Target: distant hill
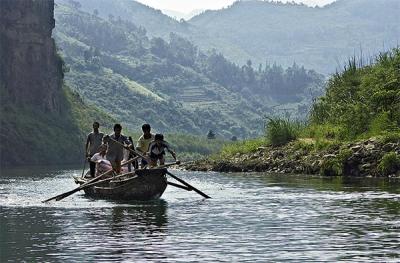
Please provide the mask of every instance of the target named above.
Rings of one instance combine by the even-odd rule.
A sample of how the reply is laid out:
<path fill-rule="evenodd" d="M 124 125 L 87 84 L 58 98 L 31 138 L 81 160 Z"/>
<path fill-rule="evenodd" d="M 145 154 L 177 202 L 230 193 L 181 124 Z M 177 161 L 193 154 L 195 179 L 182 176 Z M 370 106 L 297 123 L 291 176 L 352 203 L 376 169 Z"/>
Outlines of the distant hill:
<path fill-rule="evenodd" d="M 101 16 L 106 17 L 110 14 L 126 19 L 145 28 L 150 36 L 159 36 L 167 38 L 171 31 L 187 38 L 204 50 L 215 48 L 236 63 L 243 64 L 250 58 L 255 66 L 266 61 L 275 62 L 284 66 L 290 66 L 295 62 L 309 68 L 325 74 L 332 73 L 343 66 L 342 62 L 352 55 L 362 53 L 367 57 L 389 48 L 397 46 L 400 40 L 400 0 L 339 0 L 327 6 L 314 8 L 303 5 L 275 3 L 253 0 L 236 2 L 230 7 L 219 10 L 205 12 L 185 22 L 181 23 L 163 14 L 157 10 L 129 0 L 79 0 L 83 10 L 91 12 L 96 8 Z"/>
<path fill-rule="evenodd" d="M 212 39 L 221 39 L 227 43 L 232 43 L 237 47 L 246 51 L 255 62 L 275 61 L 283 65 L 290 65 L 294 61 L 323 73 L 332 73 L 337 68 L 342 68 L 342 62 L 355 53 L 359 54 L 362 50 L 367 57 L 383 49 L 396 46 L 400 40 L 400 0 L 340 0 L 321 8 L 312 8 L 304 5 L 273 3 L 261 1 L 240 1 L 225 9 L 214 11 L 207 11 L 191 19 L 188 23 L 208 32 Z M 230 58 L 235 58 L 238 62 L 248 58 L 238 57 L 227 48 L 222 48 L 221 51 Z"/>
<path fill-rule="evenodd" d="M 258 67 L 249 61 L 241 67 L 232 63 L 216 51 L 208 53 L 199 49 L 191 42 L 175 34 L 170 34 L 167 40 L 149 36 L 144 28 L 122 18 L 111 16 L 107 18 L 100 16 L 100 11 L 89 14 L 75 1 L 59 1 L 56 11 L 56 41 L 62 53 L 69 71 L 66 75 L 67 83 L 88 101 L 129 125 L 131 129 L 138 129 L 143 122 L 149 122 L 158 130 L 164 132 L 184 132 L 198 134 L 205 134 L 211 129 L 226 138 L 233 136 L 245 137 L 254 136 L 259 133 L 263 115 L 274 113 L 287 107 L 296 116 L 304 116 L 313 96 L 321 91 L 323 77 L 314 71 L 309 71 L 296 64 L 286 69 L 274 64 Z"/>

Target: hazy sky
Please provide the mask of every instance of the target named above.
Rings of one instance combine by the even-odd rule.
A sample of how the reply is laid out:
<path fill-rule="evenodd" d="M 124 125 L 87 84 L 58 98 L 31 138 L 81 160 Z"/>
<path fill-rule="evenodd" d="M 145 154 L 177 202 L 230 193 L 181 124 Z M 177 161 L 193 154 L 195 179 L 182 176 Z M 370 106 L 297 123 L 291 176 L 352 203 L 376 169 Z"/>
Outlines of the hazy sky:
<path fill-rule="evenodd" d="M 236 1 L 234 0 L 135 0 L 157 9 L 166 10 L 171 10 L 180 12 L 184 13 L 188 13 L 194 10 L 199 9 L 219 9 L 227 6 Z M 330 3 L 334 2 L 336 0 L 294 0 L 294 1 L 299 3 L 301 2 L 305 4 L 313 6 L 317 5 L 321 6 Z M 278 0 L 282 2 L 287 2 L 287 0 Z M 288 1 L 292 2 L 292 0 Z"/>

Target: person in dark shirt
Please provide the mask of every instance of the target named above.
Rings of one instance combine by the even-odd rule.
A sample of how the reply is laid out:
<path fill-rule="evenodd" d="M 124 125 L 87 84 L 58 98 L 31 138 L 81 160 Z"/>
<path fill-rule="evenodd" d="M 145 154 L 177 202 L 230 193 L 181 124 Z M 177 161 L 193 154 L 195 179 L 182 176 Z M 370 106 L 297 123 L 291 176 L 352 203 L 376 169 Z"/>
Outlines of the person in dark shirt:
<path fill-rule="evenodd" d="M 123 159 L 123 149 L 127 147 L 127 149 L 131 147 L 131 143 L 128 138 L 128 137 L 122 134 L 121 135 L 122 130 L 122 126 L 119 124 L 115 124 L 114 127 L 114 133 L 109 135 L 107 135 L 103 138 L 104 143 L 108 145 L 108 148 L 106 156 L 107 160 L 109 160 L 115 172 L 118 174 L 121 172 L 121 162 Z M 126 146 L 123 146 L 115 142 L 116 141 Z"/>
<path fill-rule="evenodd" d="M 170 148 L 169 144 L 165 141 L 164 142 L 164 138 L 163 134 L 156 134 L 155 137 L 154 141 L 149 145 L 149 150 L 148 155 L 150 158 L 150 166 L 152 167 L 157 166 L 158 160 L 161 166 L 165 164 L 165 150 L 167 150 L 173 157 L 176 161 L 176 155 L 174 151 L 170 149 Z"/>

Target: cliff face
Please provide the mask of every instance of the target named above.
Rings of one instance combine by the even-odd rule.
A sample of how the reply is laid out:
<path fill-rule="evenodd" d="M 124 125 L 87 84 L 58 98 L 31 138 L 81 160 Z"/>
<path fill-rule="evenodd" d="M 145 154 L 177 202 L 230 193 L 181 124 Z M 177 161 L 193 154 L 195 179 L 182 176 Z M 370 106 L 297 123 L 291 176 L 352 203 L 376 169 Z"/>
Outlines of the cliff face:
<path fill-rule="evenodd" d="M 53 17 L 54 5 L 54 0 L 0 0 L 0 86 L 2 97 L 6 96 L 9 101 L 17 105 L 32 105 L 46 112 L 60 112 L 61 108 L 60 104 L 60 100 L 63 76 L 61 59 L 57 56 L 54 41 L 51 37 L 55 22 Z"/>

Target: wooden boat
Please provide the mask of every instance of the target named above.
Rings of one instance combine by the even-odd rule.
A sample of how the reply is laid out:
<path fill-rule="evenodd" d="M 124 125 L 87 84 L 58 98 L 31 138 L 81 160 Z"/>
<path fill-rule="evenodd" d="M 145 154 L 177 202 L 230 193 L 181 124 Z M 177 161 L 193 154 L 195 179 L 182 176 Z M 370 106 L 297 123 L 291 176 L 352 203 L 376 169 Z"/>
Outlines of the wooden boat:
<path fill-rule="evenodd" d="M 109 181 L 89 187 L 84 190 L 86 195 L 96 198 L 119 200 L 151 200 L 160 198 L 164 192 L 167 186 L 167 180 L 166 176 L 167 170 L 166 168 L 162 168 L 158 169 L 138 169 L 133 172 L 120 175 Z M 89 181 L 91 178 L 74 177 L 76 183 L 81 185 Z"/>

